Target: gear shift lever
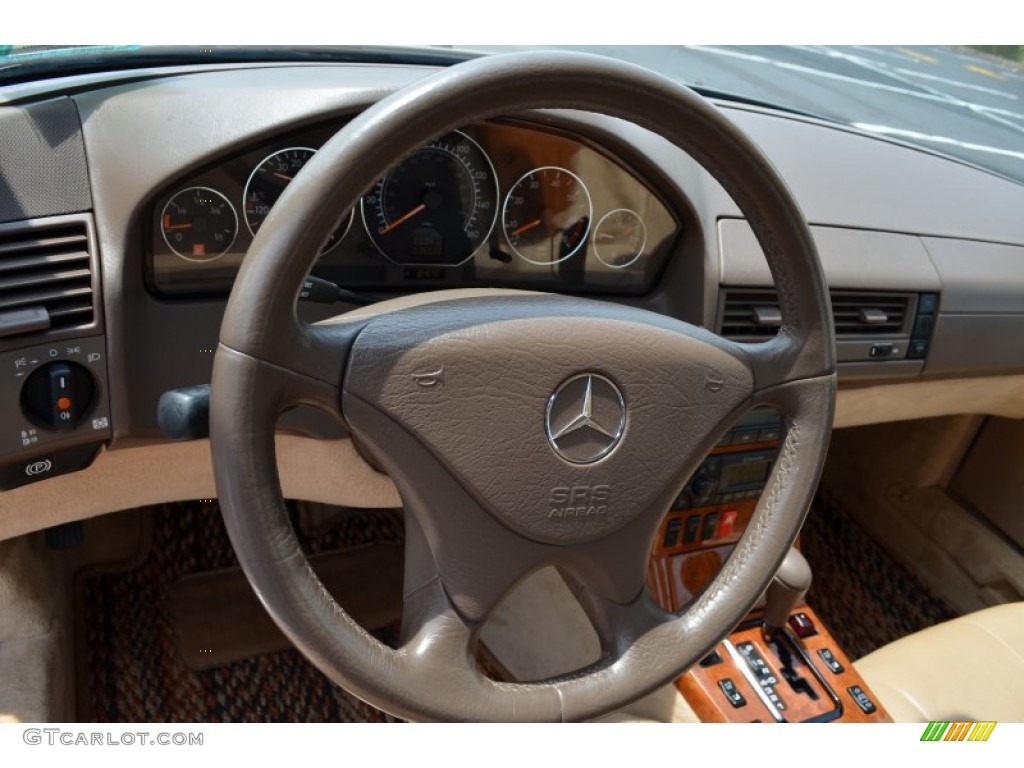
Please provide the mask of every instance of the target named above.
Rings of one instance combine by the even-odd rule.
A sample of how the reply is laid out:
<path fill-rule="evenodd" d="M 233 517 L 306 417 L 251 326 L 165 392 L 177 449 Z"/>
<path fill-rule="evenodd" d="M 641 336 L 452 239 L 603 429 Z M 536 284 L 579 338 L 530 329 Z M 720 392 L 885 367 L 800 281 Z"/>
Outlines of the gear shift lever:
<path fill-rule="evenodd" d="M 765 593 L 765 603 L 763 615 L 763 631 L 766 638 L 772 638 L 776 632 L 784 626 L 796 605 L 802 600 L 811 586 L 812 576 L 810 567 L 803 555 L 796 548 L 791 548 Z"/>

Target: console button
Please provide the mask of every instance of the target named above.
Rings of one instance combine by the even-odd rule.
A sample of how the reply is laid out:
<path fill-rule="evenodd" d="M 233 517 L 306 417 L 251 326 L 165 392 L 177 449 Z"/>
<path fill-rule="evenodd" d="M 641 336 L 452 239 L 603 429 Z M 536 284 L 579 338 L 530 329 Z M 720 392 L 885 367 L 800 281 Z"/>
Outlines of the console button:
<path fill-rule="evenodd" d="M 727 509 L 722 511 L 717 534 L 719 538 L 729 536 L 733 534 L 738 512 L 734 509 Z"/>
<path fill-rule="evenodd" d="M 931 316 L 918 316 L 915 321 L 912 333 L 913 338 L 929 337 L 931 335 L 934 322 L 934 318 Z"/>
<path fill-rule="evenodd" d="M 789 617 L 788 622 L 793 631 L 801 638 L 805 638 L 817 634 L 817 630 L 812 620 L 808 617 L 806 613 L 798 613 Z"/>
<path fill-rule="evenodd" d="M 717 665 L 722 663 L 723 660 L 720 654 L 715 650 L 711 650 L 713 651 L 703 658 L 699 663 L 701 667 L 706 668 Z"/>
<path fill-rule="evenodd" d="M 876 707 L 874 703 L 860 687 L 855 685 L 847 688 L 849 694 L 862 711 L 866 714 L 870 714 L 876 711 Z"/>
<path fill-rule="evenodd" d="M 746 700 L 738 690 L 734 682 L 730 678 L 726 678 L 719 681 L 718 684 L 723 693 L 734 708 L 739 708 L 746 705 Z"/>
<path fill-rule="evenodd" d="M 705 515 L 701 532 L 701 540 L 707 540 L 714 539 L 716 535 L 719 518 L 719 513 L 717 512 L 711 512 Z"/>
<path fill-rule="evenodd" d="M 667 524 L 662 544 L 666 548 L 670 548 L 675 547 L 678 543 L 680 531 L 682 526 L 682 522 L 681 518 L 676 517 L 669 520 Z"/>
<path fill-rule="evenodd" d="M 834 675 L 835 674 L 842 674 L 845 670 L 844 666 L 840 663 L 829 648 L 818 649 L 818 654 Z"/>
<path fill-rule="evenodd" d="M 701 517 L 700 515 L 692 515 L 686 518 L 683 534 L 683 544 L 689 544 L 695 542 L 700 527 Z"/>
<path fill-rule="evenodd" d="M 888 357 L 898 353 L 898 349 L 891 343 L 874 343 L 869 351 L 870 358 Z"/>
<path fill-rule="evenodd" d="M 919 297 L 917 312 L 922 315 L 934 314 L 937 307 L 937 294 L 921 294 Z"/>
<path fill-rule="evenodd" d="M 928 346 L 928 340 L 911 340 L 908 345 L 907 358 L 910 359 L 922 359 L 926 357 Z"/>
<path fill-rule="evenodd" d="M 38 481 L 83 469 L 91 464 L 100 447 L 96 443 L 40 456 L 0 468 L 0 489 L 8 490 Z"/>

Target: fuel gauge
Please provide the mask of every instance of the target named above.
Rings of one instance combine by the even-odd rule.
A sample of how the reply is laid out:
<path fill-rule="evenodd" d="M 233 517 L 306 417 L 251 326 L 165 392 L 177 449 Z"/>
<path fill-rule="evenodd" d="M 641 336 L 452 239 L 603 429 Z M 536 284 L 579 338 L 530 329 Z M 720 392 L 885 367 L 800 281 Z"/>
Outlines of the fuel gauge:
<path fill-rule="evenodd" d="M 229 250 L 238 233 L 238 219 L 234 208 L 228 199 L 215 190 L 205 187 L 192 187 L 176 193 L 164 207 L 161 217 L 161 230 L 168 247 L 181 258 L 192 261 L 207 262 L 218 258 Z"/>
<path fill-rule="evenodd" d="M 642 254 L 646 244 L 646 228 L 642 219 L 635 211 L 623 208 L 611 211 L 603 216 L 595 228 L 593 239 L 595 251 L 600 261 L 607 266 L 618 269 L 625 268 L 636 262 Z"/>

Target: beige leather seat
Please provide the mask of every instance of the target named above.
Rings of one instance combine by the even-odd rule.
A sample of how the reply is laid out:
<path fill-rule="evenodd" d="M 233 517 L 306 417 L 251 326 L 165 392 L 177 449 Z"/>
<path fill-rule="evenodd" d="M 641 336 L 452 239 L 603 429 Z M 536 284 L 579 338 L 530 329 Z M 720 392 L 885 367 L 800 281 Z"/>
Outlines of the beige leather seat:
<path fill-rule="evenodd" d="M 951 721 L 997 721 L 1024 722 L 1024 601 L 983 610 L 922 631 L 892 643 L 857 661 L 855 666 L 895 720 L 900 722 Z"/>

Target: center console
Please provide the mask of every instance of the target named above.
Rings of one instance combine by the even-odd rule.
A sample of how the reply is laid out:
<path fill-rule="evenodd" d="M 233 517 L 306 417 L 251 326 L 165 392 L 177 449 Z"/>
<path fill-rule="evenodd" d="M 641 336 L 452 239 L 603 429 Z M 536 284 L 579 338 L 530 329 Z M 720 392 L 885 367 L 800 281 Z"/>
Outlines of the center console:
<path fill-rule="evenodd" d="M 793 549 L 753 612 L 715 649 L 677 681 L 677 687 L 703 722 L 891 722 L 889 717 L 833 637 L 804 599 L 811 580 L 810 570 L 799 551 Z M 698 596 L 722 566 L 748 525 L 775 461 L 784 426 L 779 414 L 766 408 L 749 412 L 728 431 L 687 483 L 658 530 L 648 569 L 648 589 L 663 608 L 677 613 Z"/>

